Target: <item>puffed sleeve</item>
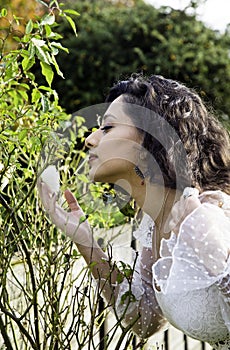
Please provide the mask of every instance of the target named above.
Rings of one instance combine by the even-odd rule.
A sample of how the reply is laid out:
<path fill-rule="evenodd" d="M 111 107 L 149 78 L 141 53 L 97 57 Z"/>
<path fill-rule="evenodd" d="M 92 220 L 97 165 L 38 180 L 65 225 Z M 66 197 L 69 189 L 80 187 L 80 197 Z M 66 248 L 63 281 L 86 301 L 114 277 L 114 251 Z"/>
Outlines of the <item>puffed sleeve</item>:
<path fill-rule="evenodd" d="M 161 257 L 153 268 L 153 276 L 156 283 L 164 294 L 176 293 L 182 291 L 187 291 L 203 289 L 215 284 L 219 290 L 219 301 L 221 305 L 223 318 L 230 331 L 230 301 L 229 297 L 230 287 L 229 283 L 230 267 L 230 226 L 229 209 L 225 203 L 221 202 L 221 207 L 217 206 L 213 199 L 210 203 L 205 201 L 188 215 L 181 224 L 178 236 L 172 233 L 170 240 L 163 240 L 161 247 Z"/>

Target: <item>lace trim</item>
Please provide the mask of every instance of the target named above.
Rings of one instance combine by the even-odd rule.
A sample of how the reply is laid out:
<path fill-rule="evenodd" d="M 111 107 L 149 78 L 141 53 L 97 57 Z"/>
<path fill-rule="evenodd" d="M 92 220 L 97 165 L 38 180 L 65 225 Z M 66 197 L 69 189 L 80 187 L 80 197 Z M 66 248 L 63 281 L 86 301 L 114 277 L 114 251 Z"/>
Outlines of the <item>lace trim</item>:
<path fill-rule="evenodd" d="M 133 232 L 134 237 L 140 242 L 143 247 L 152 249 L 152 236 L 154 231 L 155 225 L 153 220 L 152 219 L 149 215 L 145 214 L 143 217 L 141 222 L 137 230 Z"/>
<path fill-rule="evenodd" d="M 216 283 L 218 287 L 222 294 L 223 296 L 224 294 L 225 300 L 226 302 L 230 302 L 230 274 L 226 274 L 228 275 L 224 276 L 221 280 Z M 230 265 L 230 260 L 229 263 Z"/>
<path fill-rule="evenodd" d="M 213 348 L 213 350 L 229 350 L 230 348 L 230 339 L 228 339 L 226 340 L 220 341 L 216 343 L 209 343 Z"/>

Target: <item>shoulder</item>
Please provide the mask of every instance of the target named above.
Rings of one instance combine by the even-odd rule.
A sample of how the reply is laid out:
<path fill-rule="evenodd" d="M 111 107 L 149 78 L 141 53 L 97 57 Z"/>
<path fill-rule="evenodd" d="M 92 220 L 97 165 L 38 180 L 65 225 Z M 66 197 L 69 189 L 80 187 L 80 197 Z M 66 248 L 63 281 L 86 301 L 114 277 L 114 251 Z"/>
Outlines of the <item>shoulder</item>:
<path fill-rule="evenodd" d="M 217 206 L 225 211 L 226 211 L 226 215 L 230 217 L 230 195 L 229 195 L 222 191 L 218 190 L 214 191 L 206 191 L 202 193 L 199 195 L 199 199 L 202 204 L 207 203 Z"/>
<path fill-rule="evenodd" d="M 206 221 L 210 220 L 210 222 L 221 220 L 221 217 L 230 218 L 230 196 L 222 191 L 205 191 L 200 194 L 197 189 L 191 188 L 185 188 L 184 192 L 178 202 L 176 202 L 172 208 L 166 227 L 167 231 L 172 231 L 177 235 L 183 225 L 189 222 L 190 223 L 195 220 L 196 226 L 204 220 Z"/>

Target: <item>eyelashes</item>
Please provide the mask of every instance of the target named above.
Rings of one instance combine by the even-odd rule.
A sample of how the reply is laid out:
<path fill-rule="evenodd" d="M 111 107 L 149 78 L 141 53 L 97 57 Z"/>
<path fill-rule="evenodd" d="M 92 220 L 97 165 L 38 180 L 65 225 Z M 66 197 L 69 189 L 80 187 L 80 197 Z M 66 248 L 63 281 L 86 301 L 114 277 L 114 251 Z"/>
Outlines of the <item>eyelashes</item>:
<path fill-rule="evenodd" d="M 106 125 L 100 128 L 100 130 L 101 130 L 105 133 L 113 127 L 114 126 L 108 125 Z"/>

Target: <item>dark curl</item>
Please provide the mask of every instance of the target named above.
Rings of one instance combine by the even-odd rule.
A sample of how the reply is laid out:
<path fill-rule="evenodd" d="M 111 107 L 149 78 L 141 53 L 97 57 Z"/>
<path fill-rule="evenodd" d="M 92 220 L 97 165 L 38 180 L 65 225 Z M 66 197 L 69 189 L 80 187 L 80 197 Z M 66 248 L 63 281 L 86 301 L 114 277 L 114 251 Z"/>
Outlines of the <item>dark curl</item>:
<path fill-rule="evenodd" d="M 191 186 L 198 188 L 201 192 L 205 190 L 222 190 L 230 195 L 230 144 L 228 132 L 206 107 L 196 92 L 173 80 L 167 79 L 161 76 L 153 75 L 147 78 L 141 75 L 133 74 L 128 80 L 119 82 L 111 88 L 105 102 L 113 102 L 118 96 L 123 95 L 123 101 L 129 105 L 132 104 L 143 107 L 147 110 L 152 112 L 152 118 L 147 118 L 148 112 L 142 114 L 136 113 L 132 113 L 128 107 L 127 113 L 143 136 L 143 146 L 154 158 L 159 167 L 164 180 L 165 186 L 172 188 Z M 157 182 L 156 172 L 154 166 L 149 163 L 150 179 Z M 165 126 L 167 123 L 175 132 L 177 138 L 166 130 Z"/>

